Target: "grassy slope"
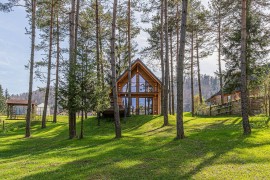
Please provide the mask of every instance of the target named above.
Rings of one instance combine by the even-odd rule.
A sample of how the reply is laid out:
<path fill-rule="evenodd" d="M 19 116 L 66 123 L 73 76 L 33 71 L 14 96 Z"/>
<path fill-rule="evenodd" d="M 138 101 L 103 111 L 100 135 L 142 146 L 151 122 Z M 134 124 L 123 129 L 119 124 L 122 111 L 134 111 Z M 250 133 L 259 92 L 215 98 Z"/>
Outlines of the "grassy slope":
<path fill-rule="evenodd" d="M 33 123 L 32 138 L 28 139 L 23 138 L 24 132 L 24 123 L 20 121 L 8 121 L 9 132 L 4 133 L 0 131 L 0 179 L 122 179 L 191 179 L 266 179 L 270 178 L 270 133 L 268 125 L 269 120 L 265 117 L 252 118 L 253 134 L 248 137 L 242 136 L 241 121 L 239 117 L 197 118 L 193 118 L 186 114 L 185 119 L 185 130 L 187 138 L 180 141 L 174 140 L 175 134 L 175 117 L 170 116 L 171 127 L 162 127 L 162 117 L 156 116 L 138 116 L 129 118 L 126 124 L 122 124 L 124 138 L 120 140 L 114 140 L 114 125 L 110 122 L 102 122 L 101 128 L 96 126 L 96 121 L 93 117 L 85 122 L 85 140 L 68 140 L 68 131 L 67 122 L 63 119 L 57 124 L 48 123 L 48 128 L 41 130 L 39 124 Z"/>

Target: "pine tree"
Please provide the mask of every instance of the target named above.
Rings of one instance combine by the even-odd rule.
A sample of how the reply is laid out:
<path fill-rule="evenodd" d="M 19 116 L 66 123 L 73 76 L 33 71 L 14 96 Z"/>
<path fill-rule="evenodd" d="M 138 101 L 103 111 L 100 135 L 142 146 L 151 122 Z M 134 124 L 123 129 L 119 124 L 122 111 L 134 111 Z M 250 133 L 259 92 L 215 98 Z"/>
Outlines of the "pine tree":
<path fill-rule="evenodd" d="M 241 22 L 242 20 L 241 31 L 241 102 L 242 118 L 244 133 L 246 135 L 251 133 L 251 128 L 249 123 L 248 110 L 248 100 L 247 83 L 247 79 L 246 68 L 247 70 L 246 56 L 247 36 L 247 26 L 246 22 L 247 18 L 247 2 L 246 0 L 242 0 L 242 15 Z"/>
<path fill-rule="evenodd" d="M 183 81 L 184 63 L 185 53 L 186 33 L 187 18 L 188 10 L 188 0 L 182 0 L 182 17 L 181 24 L 180 43 L 179 56 L 177 64 L 177 123 L 176 121 L 177 127 L 177 134 L 176 138 L 179 139 L 183 139 L 184 137 L 183 117 Z"/>
<path fill-rule="evenodd" d="M 165 27 L 165 56 L 164 67 L 164 80 L 165 78 L 164 90 L 164 124 L 162 125 L 167 126 L 169 124 L 168 117 L 168 102 L 169 96 L 168 98 L 169 92 L 169 57 L 169 40 L 168 35 L 169 37 L 168 30 L 168 0 L 163 0 L 165 1 L 164 6 L 165 24 L 164 29 Z"/>
<path fill-rule="evenodd" d="M 29 10 L 31 13 L 31 24 L 31 51 L 30 66 L 29 70 L 30 70 L 29 84 L 28 99 L 28 103 L 26 119 L 26 130 L 25 137 L 30 137 L 31 133 L 30 134 L 31 122 L 32 103 L 32 97 L 33 81 L 34 65 L 35 51 L 35 47 L 36 29 L 36 0 L 31 0 L 30 8 Z"/>
<path fill-rule="evenodd" d="M 76 0 L 71 0 L 71 11 L 69 15 L 69 34 L 70 32 L 69 38 L 70 42 L 69 43 L 69 66 L 68 85 L 68 100 L 69 120 L 69 138 L 72 139 L 76 137 L 76 88 L 76 54 L 77 52 L 75 42 L 76 44 L 76 37 L 75 32 L 77 27 L 76 26 L 75 16 L 76 10 Z"/>
<path fill-rule="evenodd" d="M 113 11 L 112 28 L 111 45 L 111 63 L 112 79 L 113 97 L 114 108 L 114 112 L 115 130 L 115 137 L 117 138 L 121 138 L 121 128 L 119 111 L 118 100 L 117 90 L 116 83 L 116 77 L 115 60 L 115 37 L 116 23 L 117 5 L 117 0 L 114 0 Z"/>
<path fill-rule="evenodd" d="M 46 119 L 48 103 L 50 87 L 51 79 L 51 75 L 52 57 L 53 40 L 53 36 L 54 20 L 54 8 L 55 4 L 54 0 L 51 0 L 50 5 L 50 20 L 49 37 L 49 44 L 48 65 L 47 78 L 47 82 L 45 95 L 44 106 L 42 118 L 42 128 L 46 128 Z"/>

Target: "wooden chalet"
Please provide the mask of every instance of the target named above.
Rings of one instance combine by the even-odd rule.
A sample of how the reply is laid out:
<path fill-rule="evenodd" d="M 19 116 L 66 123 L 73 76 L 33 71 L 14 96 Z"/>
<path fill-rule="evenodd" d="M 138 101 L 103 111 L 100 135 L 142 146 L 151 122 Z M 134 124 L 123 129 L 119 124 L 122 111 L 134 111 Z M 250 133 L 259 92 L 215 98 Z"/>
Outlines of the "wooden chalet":
<path fill-rule="evenodd" d="M 131 68 L 131 94 L 132 100 L 130 110 L 131 110 L 131 114 L 136 115 L 157 115 L 161 113 L 161 82 L 155 75 L 141 60 L 138 59 L 132 63 Z M 117 80 L 116 84 L 118 88 L 118 103 L 120 111 L 120 114 L 123 114 L 124 109 L 128 103 L 128 68 Z M 111 107 L 108 111 L 114 111 Z M 105 111 L 103 114 L 108 114 L 110 113 Z"/>

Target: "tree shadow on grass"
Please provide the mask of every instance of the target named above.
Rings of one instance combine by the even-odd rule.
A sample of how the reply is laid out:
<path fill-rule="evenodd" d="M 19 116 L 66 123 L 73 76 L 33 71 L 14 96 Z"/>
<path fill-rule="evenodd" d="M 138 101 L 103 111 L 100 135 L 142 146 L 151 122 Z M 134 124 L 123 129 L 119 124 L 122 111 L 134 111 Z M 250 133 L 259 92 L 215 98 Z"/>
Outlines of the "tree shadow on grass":
<path fill-rule="evenodd" d="M 114 136 L 114 126 L 113 122 L 101 122 L 101 126 L 96 126 L 96 118 L 91 118 L 85 121 L 85 139 L 78 141 L 76 139 L 72 140 L 68 139 L 68 123 L 48 123 L 48 127 L 44 129 L 40 129 L 40 122 L 36 122 L 32 123 L 32 134 L 31 138 L 24 138 L 25 129 L 25 123 L 19 122 L 12 125 L 18 127 L 8 134 L 2 134 L 0 137 L 1 142 L 1 137 L 4 139 L 14 135 L 22 135 L 19 141 L 17 137 L 11 141 L 10 140 L 6 146 L 6 148 L 0 151 L 1 159 L 7 159 L 26 156 L 36 156 L 44 154 L 51 151 L 65 149 L 65 147 L 75 147 L 79 151 L 80 147 L 84 148 L 96 146 L 101 146 L 108 143 L 115 141 Z M 136 115 L 136 121 L 132 121 L 132 116 L 129 120 L 123 127 L 123 132 L 130 132 L 138 129 L 146 123 L 156 118 L 158 116 L 143 116 L 137 117 Z M 77 125 L 77 129 L 78 135 L 80 130 L 80 121 Z"/>
<path fill-rule="evenodd" d="M 236 148 L 250 148 L 259 147 L 268 144 L 268 142 L 264 144 L 254 144 L 244 140 L 248 137 L 242 135 L 239 131 L 239 127 L 236 127 L 233 121 L 226 120 L 213 125 L 206 126 L 202 131 L 196 131 L 189 134 L 187 138 L 181 141 L 177 141 L 172 139 L 165 141 L 161 141 L 165 136 L 156 137 L 158 134 L 153 135 L 152 141 L 156 142 L 154 145 L 142 140 L 142 137 L 126 137 L 122 141 L 109 142 L 104 144 L 103 151 L 93 156 L 90 156 L 91 153 L 95 153 L 96 149 L 92 149 L 83 153 L 79 157 L 85 156 L 89 153 L 89 157 L 80 158 L 75 160 L 40 173 L 29 175 L 21 179 L 47 179 L 45 178 L 60 179 L 67 176 L 70 179 L 157 179 L 177 179 L 179 178 L 190 179 L 204 168 L 215 165 L 217 160 L 222 156 Z M 201 159 L 200 163 L 191 164 L 199 159 Z M 245 163 L 254 163 L 254 161 L 250 160 Z M 216 133 L 221 131 L 229 131 L 225 133 Z M 261 164 L 268 160 L 262 159 Z M 229 158 L 227 163 L 233 163 Z M 240 163 L 240 160 L 234 163 Z M 185 169 L 188 165 L 190 168 Z M 160 132 L 162 135 L 164 132 Z"/>
<path fill-rule="evenodd" d="M 33 156 L 43 158 L 46 162 L 46 157 L 51 158 L 45 154 L 50 151 L 59 158 L 70 158 L 68 162 L 62 164 L 59 160 L 45 166 L 43 172 L 35 173 L 36 169 L 20 179 L 61 179 L 65 178 L 72 179 L 165 179 L 177 179 L 181 178 L 188 179 L 192 178 L 203 169 L 215 164 L 217 159 L 236 148 L 252 148 L 262 146 L 270 143 L 260 144 L 254 144 L 244 140 L 249 137 L 242 136 L 240 119 L 225 119 L 205 126 L 202 128 L 198 128 L 188 132 L 186 139 L 179 141 L 173 140 L 175 132 L 175 127 L 171 126 L 164 128 L 157 128 L 153 130 L 145 130 L 146 133 L 139 135 L 135 132 L 129 131 L 129 135 L 120 140 L 113 140 L 113 124 L 104 124 L 100 129 L 107 131 L 110 126 L 110 136 L 107 135 L 95 137 L 93 131 L 93 121 L 86 121 L 86 126 L 90 126 L 86 130 L 87 135 L 85 139 L 81 141 L 67 140 L 64 134 L 46 139 L 45 141 L 52 144 L 37 148 L 37 154 L 30 152 L 30 162 L 35 160 Z M 21 147 L 16 146 L 10 150 L 14 152 Z M 20 146 L 26 145 L 31 146 L 25 142 L 21 142 Z M 67 134 L 67 128 L 60 130 Z M 38 137 L 35 142 L 44 140 Z M 248 163 L 254 163 L 251 159 Z M 19 153 L 20 156 L 25 153 Z M 197 161 L 199 163 L 192 163 Z"/>

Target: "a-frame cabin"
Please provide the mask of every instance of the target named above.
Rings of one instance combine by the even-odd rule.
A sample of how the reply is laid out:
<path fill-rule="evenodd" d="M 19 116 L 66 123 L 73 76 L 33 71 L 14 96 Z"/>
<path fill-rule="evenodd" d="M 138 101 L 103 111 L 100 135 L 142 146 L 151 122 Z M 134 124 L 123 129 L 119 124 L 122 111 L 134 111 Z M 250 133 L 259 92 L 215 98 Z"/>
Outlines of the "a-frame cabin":
<path fill-rule="evenodd" d="M 161 82 L 150 70 L 141 60 L 138 59 L 132 63 L 131 68 L 131 95 L 132 99 L 131 114 L 142 115 L 157 115 L 161 113 Z M 128 69 L 117 79 L 118 95 L 118 103 L 120 107 L 126 107 L 125 105 L 128 101 Z"/>

